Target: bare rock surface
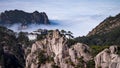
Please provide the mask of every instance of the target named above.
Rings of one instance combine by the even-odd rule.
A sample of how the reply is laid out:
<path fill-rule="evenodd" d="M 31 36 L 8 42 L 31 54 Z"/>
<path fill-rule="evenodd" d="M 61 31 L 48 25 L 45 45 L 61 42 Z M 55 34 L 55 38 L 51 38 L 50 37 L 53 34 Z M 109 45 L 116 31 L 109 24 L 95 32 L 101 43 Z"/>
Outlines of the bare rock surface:
<path fill-rule="evenodd" d="M 60 34 L 61 33 L 57 30 L 55 30 L 51 33 L 53 34 L 48 34 L 46 38 L 40 41 L 36 41 L 32 46 L 30 55 L 29 53 L 26 60 L 26 68 L 51 68 L 55 67 L 66 68 L 75 68 L 75 67 L 78 63 L 78 59 L 82 57 L 84 58 L 82 59 L 86 62 L 90 60 L 91 58 L 91 53 L 90 55 L 91 49 L 86 45 L 81 43 L 77 43 L 73 45 L 69 48 L 67 44 L 67 39 L 64 35 Z M 37 56 L 41 55 L 37 53 L 40 52 L 42 52 L 44 56 L 44 57 L 48 57 L 46 61 L 44 63 L 40 64 L 39 65 L 40 60 L 39 62 L 39 57 Z M 48 58 L 53 58 L 53 60 L 48 60 Z"/>
<path fill-rule="evenodd" d="M 115 44 L 114 46 L 110 46 L 109 48 L 105 49 L 101 52 L 98 54 L 97 55 L 94 60 L 95 60 L 95 68 L 100 68 L 98 67 L 105 68 L 120 68 L 120 57 L 117 53 L 117 49 L 118 51 L 117 47 L 118 48 Z"/>

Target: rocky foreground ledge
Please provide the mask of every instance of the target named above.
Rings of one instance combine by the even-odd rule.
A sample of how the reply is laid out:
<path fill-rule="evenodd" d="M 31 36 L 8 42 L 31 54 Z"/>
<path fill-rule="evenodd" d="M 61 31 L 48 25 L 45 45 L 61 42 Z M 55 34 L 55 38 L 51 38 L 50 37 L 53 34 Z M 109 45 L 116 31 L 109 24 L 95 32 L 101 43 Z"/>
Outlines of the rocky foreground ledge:
<path fill-rule="evenodd" d="M 95 68 L 120 68 L 120 55 L 117 54 L 118 50 L 118 48 L 115 44 L 114 46 L 110 46 L 110 47 L 105 49 L 101 52 L 98 54 L 97 55 L 94 60 L 95 60 Z"/>

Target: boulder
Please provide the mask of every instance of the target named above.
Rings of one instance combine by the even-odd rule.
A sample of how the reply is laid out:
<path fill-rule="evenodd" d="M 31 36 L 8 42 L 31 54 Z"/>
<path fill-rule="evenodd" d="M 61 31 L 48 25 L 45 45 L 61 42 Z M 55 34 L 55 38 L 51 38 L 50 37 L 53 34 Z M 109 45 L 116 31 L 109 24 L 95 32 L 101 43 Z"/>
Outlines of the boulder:
<path fill-rule="evenodd" d="M 105 49 L 98 54 L 96 56 L 94 60 L 95 60 L 95 68 L 100 68 L 98 67 L 105 68 L 120 68 L 119 66 L 120 62 L 120 57 L 117 53 L 118 49 L 119 48 L 115 45 L 111 46 L 109 48 Z"/>

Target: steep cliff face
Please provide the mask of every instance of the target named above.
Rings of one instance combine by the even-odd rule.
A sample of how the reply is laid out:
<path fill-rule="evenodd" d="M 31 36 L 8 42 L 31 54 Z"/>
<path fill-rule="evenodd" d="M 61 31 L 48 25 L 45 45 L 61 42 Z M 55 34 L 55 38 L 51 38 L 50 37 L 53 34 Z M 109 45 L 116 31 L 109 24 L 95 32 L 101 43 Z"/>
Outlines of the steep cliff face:
<path fill-rule="evenodd" d="M 21 23 L 22 25 L 33 24 L 50 24 L 48 17 L 45 12 L 43 12 L 39 13 L 38 11 L 32 12 L 34 13 L 29 13 L 19 10 L 9 10 L 11 11 L 6 11 L 0 14 L 0 24 L 14 24 Z"/>
<path fill-rule="evenodd" d="M 117 27 L 120 27 L 120 14 L 119 14 L 114 17 L 109 17 L 102 22 L 91 31 L 89 32 L 87 36 L 90 36 L 98 34 L 104 34 L 108 32 L 109 32 Z"/>
<path fill-rule="evenodd" d="M 95 60 L 95 68 L 120 68 L 120 55 L 117 54 L 118 50 L 118 47 L 114 45 L 115 46 L 111 46 L 108 48 L 103 50 L 103 51 L 96 55 Z"/>
<path fill-rule="evenodd" d="M 90 60 L 92 57 L 91 58 L 91 53 L 89 52 L 91 52 L 90 48 L 86 45 L 81 43 L 77 43 L 74 45 L 73 45 L 69 48 L 67 44 L 67 37 L 66 39 L 65 35 L 61 34 L 58 30 L 54 30 L 53 32 L 48 34 L 45 39 L 38 41 L 37 41 L 33 44 L 31 49 L 31 53 L 29 53 L 26 59 L 26 68 L 57 68 L 55 67 L 64 68 L 72 68 L 79 67 L 80 62 L 79 62 L 80 60 L 84 61 L 80 63 L 82 63 L 84 68 L 86 67 L 86 62 Z"/>

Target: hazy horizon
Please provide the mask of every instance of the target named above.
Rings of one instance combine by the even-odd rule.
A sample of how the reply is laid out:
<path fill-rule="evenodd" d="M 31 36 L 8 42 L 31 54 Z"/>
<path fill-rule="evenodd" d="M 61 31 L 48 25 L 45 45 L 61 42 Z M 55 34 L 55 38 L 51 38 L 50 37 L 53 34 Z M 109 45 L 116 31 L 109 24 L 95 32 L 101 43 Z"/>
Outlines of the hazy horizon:
<path fill-rule="evenodd" d="M 120 13 L 120 1 L 118 0 L 90 0 L 92 1 L 88 0 L 23 0 L 19 1 L 15 0 L 0 0 L 0 12 L 4 12 L 6 10 L 12 10 L 16 9 L 21 10 L 28 12 L 34 12 L 36 10 L 40 12 L 46 12 L 50 20 L 54 21 L 54 22 L 59 24 L 57 25 L 45 26 L 41 25 L 40 28 L 55 29 L 64 29 L 68 31 L 70 31 L 74 33 L 74 36 L 81 36 L 85 35 L 101 22 L 107 17 L 111 16 L 109 15 L 113 16 L 118 15 L 116 14 Z M 39 28 L 39 27 L 40 26 L 36 27 Z M 33 29 L 28 29 L 31 30 Z"/>

